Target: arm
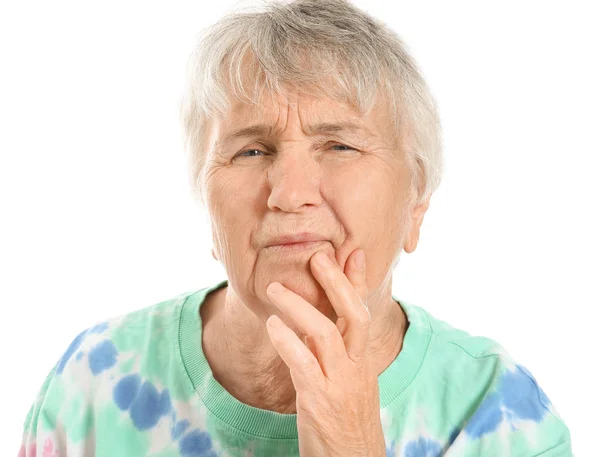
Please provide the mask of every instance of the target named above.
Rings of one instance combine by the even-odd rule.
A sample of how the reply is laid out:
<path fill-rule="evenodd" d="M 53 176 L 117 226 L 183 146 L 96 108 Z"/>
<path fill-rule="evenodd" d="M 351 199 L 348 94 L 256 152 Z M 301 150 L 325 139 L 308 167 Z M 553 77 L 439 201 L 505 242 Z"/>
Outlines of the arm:
<path fill-rule="evenodd" d="M 50 370 L 38 392 L 37 397 L 31 406 L 25 419 L 21 444 L 17 457 L 34 457 L 38 455 L 45 457 L 51 457 L 58 456 L 55 443 L 56 441 L 65 441 L 54 433 L 49 433 L 46 431 L 56 413 L 49 406 L 50 402 L 46 403 L 46 400 L 52 397 L 54 393 L 50 388 L 55 376 L 57 364 Z"/>
<path fill-rule="evenodd" d="M 80 350 L 83 341 L 88 334 L 87 330 L 80 333 L 71 343 L 61 358 L 50 371 L 46 377 L 26 417 L 18 457 L 54 457 L 72 455 L 86 455 L 88 445 L 92 444 L 86 438 L 92 425 L 86 419 L 90 409 L 84 407 L 81 401 L 85 396 L 79 387 L 81 383 L 72 364 L 77 358 L 75 354 Z M 71 440 L 67 441 L 67 432 Z"/>

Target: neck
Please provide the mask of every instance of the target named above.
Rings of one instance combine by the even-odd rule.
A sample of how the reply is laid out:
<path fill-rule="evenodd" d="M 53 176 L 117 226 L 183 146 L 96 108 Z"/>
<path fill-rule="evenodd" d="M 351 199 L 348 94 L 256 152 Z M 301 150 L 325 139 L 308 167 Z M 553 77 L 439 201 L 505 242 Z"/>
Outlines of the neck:
<path fill-rule="evenodd" d="M 203 330 L 202 345 L 205 354 L 215 378 L 230 394 L 240 401 L 251 406 L 287 414 L 295 413 L 295 392 L 288 368 L 280 357 L 269 339 L 264 322 L 251 311 L 228 286 L 215 291 L 208 295 L 201 308 L 201 314 Z M 408 325 L 407 318 L 399 304 L 391 298 L 391 283 L 388 287 L 384 288 L 369 297 L 369 310 L 371 314 L 371 327 L 368 351 L 377 374 L 381 374 L 397 356 L 401 349 L 404 335 Z"/>

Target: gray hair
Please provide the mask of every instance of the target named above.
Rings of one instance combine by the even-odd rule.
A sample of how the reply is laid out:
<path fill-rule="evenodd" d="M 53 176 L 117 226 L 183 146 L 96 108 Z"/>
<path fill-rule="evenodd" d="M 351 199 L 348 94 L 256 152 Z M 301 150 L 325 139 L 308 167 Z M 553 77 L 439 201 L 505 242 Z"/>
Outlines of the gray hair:
<path fill-rule="evenodd" d="M 234 10 L 204 30 L 188 64 L 188 79 L 181 106 L 185 148 L 188 156 L 192 195 L 203 203 L 203 171 L 206 154 L 204 148 L 207 121 L 216 115 L 224 116 L 229 108 L 228 93 L 246 103 L 257 104 L 265 88 L 271 96 L 284 93 L 285 88 L 291 87 L 308 95 L 323 97 L 350 104 L 363 114 L 371 110 L 379 99 L 387 103 L 397 139 L 404 130 L 409 144 L 406 151 L 414 193 L 412 202 L 421 203 L 439 187 L 443 165 L 441 131 L 437 106 L 420 72 L 401 39 L 387 26 L 345 0 L 299 0 L 284 2 L 271 0 L 262 2 L 264 7 Z M 246 91 L 248 80 L 252 90 L 250 94 Z"/>

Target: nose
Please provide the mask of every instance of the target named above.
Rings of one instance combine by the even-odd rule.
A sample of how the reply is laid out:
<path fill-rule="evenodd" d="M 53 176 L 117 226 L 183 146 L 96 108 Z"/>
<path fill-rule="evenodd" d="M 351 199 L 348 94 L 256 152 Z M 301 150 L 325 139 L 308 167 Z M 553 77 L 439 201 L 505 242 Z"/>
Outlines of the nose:
<path fill-rule="evenodd" d="M 268 180 L 270 188 L 270 194 L 268 200 L 268 206 L 272 211 L 301 212 L 312 206 L 319 206 L 322 201 L 320 189 L 320 171 L 319 164 L 309 154 L 295 153 L 282 153 L 271 163 L 268 173 Z"/>

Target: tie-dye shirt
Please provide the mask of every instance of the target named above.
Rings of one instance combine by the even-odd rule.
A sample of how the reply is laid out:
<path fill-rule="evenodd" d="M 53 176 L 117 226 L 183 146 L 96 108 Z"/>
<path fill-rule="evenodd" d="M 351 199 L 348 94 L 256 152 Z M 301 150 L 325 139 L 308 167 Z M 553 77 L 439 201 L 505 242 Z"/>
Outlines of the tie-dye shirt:
<path fill-rule="evenodd" d="M 216 381 L 202 351 L 200 307 L 208 293 L 228 284 L 225 280 L 215 286 L 184 294 L 143 309 L 98 324 L 80 333 L 47 376 L 26 418 L 19 456 L 131 457 L 298 456 L 296 414 L 283 414 L 250 406 L 237 400 Z M 380 410 L 388 457 L 484 456 L 561 457 L 572 455 L 568 429 L 547 397 L 527 370 L 514 362 L 498 344 L 486 338 L 472 336 L 430 316 L 424 309 L 394 298 L 406 312 L 409 322 L 402 349 L 396 358 L 379 376 Z"/>

